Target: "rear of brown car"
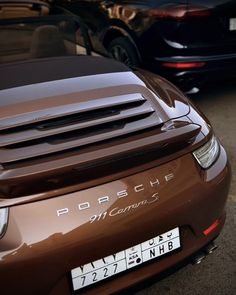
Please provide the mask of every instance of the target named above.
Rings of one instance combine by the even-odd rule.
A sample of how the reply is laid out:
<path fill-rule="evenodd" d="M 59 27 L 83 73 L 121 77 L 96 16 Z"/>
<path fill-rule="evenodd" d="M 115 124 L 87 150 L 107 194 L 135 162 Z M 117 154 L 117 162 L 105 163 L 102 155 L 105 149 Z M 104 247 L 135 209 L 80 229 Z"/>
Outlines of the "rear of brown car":
<path fill-rule="evenodd" d="M 0 248 L 0 281 L 2 294 L 68 294 L 79 291 L 89 294 L 109 294 L 120 291 L 172 267 L 181 261 L 206 248 L 217 236 L 221 230 L 225 219 L 224 208 L 230 183 L 230 172 L 225 151 L 216 138 L 209 123 L 181 93 L 178 89 L 160 77 L 140 71 L 135 73 L 117 62 L 105 59 L 86 57 L 63 57 L 3 65 L 0 70 L 7 75 L 1 77 L 0 106 L 0 227 L 1 231 Z M 15 79 L 8 79 L 13 72 Z M 207 154 L 210 149 L 212 157 Z"/>

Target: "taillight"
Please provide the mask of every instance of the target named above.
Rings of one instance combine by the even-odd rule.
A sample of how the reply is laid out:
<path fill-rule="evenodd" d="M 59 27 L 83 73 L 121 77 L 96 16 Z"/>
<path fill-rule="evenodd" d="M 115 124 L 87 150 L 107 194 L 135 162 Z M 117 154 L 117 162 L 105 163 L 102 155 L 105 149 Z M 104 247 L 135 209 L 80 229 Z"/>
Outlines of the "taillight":
<path fill-rule="evenodd" d="M 204 66 L 207 63 L 203 62 L 186 62 L 178 63 L 164 62 L 166 63 L 162 63 L 162 66 L 170 68 L 183 69 L 199 68 Z"/>
<path fill-rule="evenodd" d="M 189 6 L 188 8 L 187 15 L 185 16 L 190 17 L 206 17 L 210 15 L 211 13 L 210 9 L 207 8 L 202 6 Z"/>
<path fill-rule="evenodd" d="M 209 9 L 207 7 L 194 5 L 187 5 L 181 4 L 177 5 L 173 4 L 169 4 L 160 7 L 151 9 L 148 11 L 148 15 L 153 17 L 160 18 L 173 18 L 180 21 L 189 17 L 205 17 L 210 15 L 211 13 Z"/>
<path fill-rule="evenodd" d="M 8 214 L 8 208 L 1 208 L 0 211 L 0 239 L 4 234 L 7 226 Z"/>
<path fill-rule="evenodd" d="M 206 236 L 210 234 L 217 226 L 218 228 L 218 226 L 220 223 L 220 219 L 217 219 L 216 221 L 211 224 L 208 228 L 203 231 L 204 235 Z"/>

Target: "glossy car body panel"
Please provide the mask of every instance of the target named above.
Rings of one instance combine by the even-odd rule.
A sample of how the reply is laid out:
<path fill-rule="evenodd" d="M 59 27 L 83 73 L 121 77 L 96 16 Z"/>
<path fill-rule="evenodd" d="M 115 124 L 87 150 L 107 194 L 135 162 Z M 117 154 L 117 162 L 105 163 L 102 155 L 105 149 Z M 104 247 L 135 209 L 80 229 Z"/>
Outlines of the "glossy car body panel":
<path fill-rule="evenodd" d="M 37 124 L 46 119 L 55 118 L 63 114 L 75 112 L 76 106 L 90 105 L 94 108 L 98 107 L 104 97 L 109 98 L 111 102 L 121 99 L 122 94 L 126 98 L 133 93 L 138 93 L 150 101 L 157 112 L 160 122 L 167 122 L 188 115 L 190 108 L 188 102 L 181 94 L 177 88 L 170 87 L 169 83 L 155 76 L 155 82 L 165 94 L 151 91 L 146 88 L 144 82 L 122 65 L 117 66 L 117 73 L 103 74 L 106 70 L 106 63 L 100 58 L 92 58 L 88 57 L 76 58 L 64 57 L 64 63 L 73 64 L 76 69 L 78 64 L 77 76 L 84 75 L 83 65 L 99 68 L 102 63 L 103 67 L 99 75 L 96 69 L 93 75 L 63 79 L 56 81 L 46 81 L 29 85 L 0 90 L 0 95 L 8 99 L 1 102 L 1 110 L 0 127 L 5 133 L 4 128 L 16 128 L 36 122 Z M 130 137 L 122 143 L 108 144 L 101 146 L 100 151 L 95 152 L 95 148 L 84 151 L 82 155 L 72 153 L 65 157 L 52 157 L 46 161 L 40 161 L 28 166 L 20 161 L 28 158 L 30 153 L 32 158 L 42 155 L 43 150 L 48 155 L 50 148 L 52 152 L 57 152 L 56 145 L 51 145 L 45 150 L 40 145 L 36 146 L 31 151 L 27 148 L 8 149 L 7 145 L 13 145 L 25 137 L 31 140 L 35 137 L 39 138 L 37 130 L 19 132 L 14 135 L 2 135 L 1 144 L 2 151 L 1 156 L 2 165 L 6 165 L 0 176 L 2 183 L 2 198 L 11 198 L 15 196 L 26 197 L 24 182 L 30 177 L 32 185 L 32 194 L 42 199 L 44 190 L 51 190 L 59 187 L 64 188 L 65 176 L 60 180 L 62 171 L 69 174 L 68 185 L 76 183 L 80 172 L 79 165 L 85 165 L 83 170 L 93 162 L 93 166 L 103 160 L 103 168 L 110 163 L 111 155 L 119 161 L 127 154 L 128 149 L 138 152 L 140 148 L 144 149 L 144 144 L 148 150 L 155 148 L 155 142 L 159 144 L 161 140 L 167 141 L 167 137 L 172 139 L 175 133 L 178 138 L 185 131 L 180 128 L 168 133 L 162 127 L 158 134 L 148 132 L 145 141 L 137 135 L 133 137 L 133 145 Z M 18 69 L 27 72 L 27 64 L 18 65 Z M 42 61 L 38 62 L 34 61 L 35 71 L 42 66 Z M 2 88 L 11 86 L 2 77 Z M 6 75 L 12 71 L 12 63 L 8 68 L 4 66 Z M 52 177 L 55 179 L 57 172 L 59 177 L 56 183 L 48 180 Z M 12 81 L 12 86 L 18 85 L 17 78 Z M 191 127 L 185 126 L 183 121 L 183 127 L 191 133 Z M 47 69 L 48 75 L 53 71 L 53 66 Z M 57 67 L 57 59 L 52 64 Z M 89 169 L 86 176 L 92 175 Z M 113 62 L 115 72 L 116 62 Z M 30 187 L 26 188 L 28 195 Z M 52 129 L 52 136 L 56 131 Z M 63 66 L 64 72 L 67 66 Z M 93 79 L 93 84 L 89 83 Z M 40 87 L 44 90 L 39 91 Z M 107 60 L 108 64 L 112 62 Z"/>
<path fill-rule="evenodd" d="M 155 263 L 155 274 L 188 256 L 209 242 L 219 231 L 220 227 L 210 236 L 204 237 L 202 231 L 220 216 L 224 221 L 224 213 L 222 209 L 225 204 L 229 183 L 229 174 L 225 152 L 222 147 L 219 162 L 219 167 L 214 166 L 207 173 L 201 173 L 191 155 L 186 155 L 161 166 L 113 182 L 59 197 L 33 203 L 11 207 L 8 230 L 1 242 L 1 260 L 0 267 L 2 287 L 6 294 L 13 294 L 16 288 L 27 294 L 48 292 L 64 278 L 66 283 L 62 294 L 66 294 L 70 281 L 66 275 L 73 268 L 114 253 L 150 238 L 177 225 L 181 228 L 182 251 Z M 139 276 L 135 279 L 135 271 L 125 279 L 125 274 L 119 278 L 100 286 L 91 292 L 95 294 L 102 294 L 106 288 L 106 292 L 118 290 L 150 275 L 154 266 L 150 265 L 138 270 Z M 104 219 L 93 223 L 89 222 L 90 217 L 107 211 L 109 216 Z M 140 202 L 148 199 L 148 203 L 118 214 L 119 210 Z M 110 196 L 109 202 L 99 205 L 97 199 L 105 194 Z M 85 202 L 90 202 L 91 206 L 89 209 L 80 211 L 78 205 Z M 217 170 L 217 177 L 210 182 L 207 178 L 211 170 Z M 68 207 L 68 213 L 58 216 L 57 210 Z M 126 190 L 129 195 L 119 199 L 117 193 Z M 164 177 L 170 173 L 174 173 L 174 178 L 167 182 Z M 154 183 L 158 179 L 160 184 L 151 186 L 150 182 Z M 9 284 L 9 278 L 15 282 L 13 287 Z M 135 193 L 135 187 L 139 186 L 140 191 Z M 151 272 L 145 272 L 149 267 Z M 36 283 L 40 277 L 40 284 Z M 24 268 L 24 272 L 20 271 Z"/>

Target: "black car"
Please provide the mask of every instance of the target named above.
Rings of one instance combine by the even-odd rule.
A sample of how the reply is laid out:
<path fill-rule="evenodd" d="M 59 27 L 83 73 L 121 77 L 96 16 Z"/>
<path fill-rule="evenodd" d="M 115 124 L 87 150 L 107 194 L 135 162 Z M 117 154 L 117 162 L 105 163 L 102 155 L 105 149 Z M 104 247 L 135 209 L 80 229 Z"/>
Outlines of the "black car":
<path fill-rule="evenodd" d="M 236 76 L 236 0 L 230 0 L 137 0 L 54 0 L 55 5 L 81 17 L 88 26 L 93 48 L 97 53 L 103 54 L 107 52 L 115 58 L 124 62 L 129 65 L 142 65 L 166 77 L 180 86 L 185 90 L 195 90 L 204 83 L 210 80 L 222 79 Z"/>

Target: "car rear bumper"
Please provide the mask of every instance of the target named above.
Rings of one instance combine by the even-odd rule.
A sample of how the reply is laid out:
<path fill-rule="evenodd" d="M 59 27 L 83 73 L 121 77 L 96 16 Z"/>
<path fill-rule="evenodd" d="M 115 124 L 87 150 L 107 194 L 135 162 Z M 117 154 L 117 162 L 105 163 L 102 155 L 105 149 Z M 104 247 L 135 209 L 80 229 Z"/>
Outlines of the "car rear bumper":
<path fill-rule="evenodd" d="M 215 81 L 220 81 L 229 79 L 236 78 L 236 53 L 232 54 L 211 55 L 205 56 L 184 56 L 160 57 L 155 57 L 151 66 L 153 71 L 159 72 L 158 74 L 162 75 L 177 85 L 184 90 L 193 88 L 194 87 L 200 87 L 208 82 Z M 191 68 L 191 63 L 193 65 Z"/>
<path fill-rule="evenodd" d="M 234 53 L 232 54 L 228 54 L 203 56 L 180 56 L 166 57 L 158 58 L 160 57 L 155 58 L 156 61 L 161 62 L 184 63 L 189 62 L 197 62 L 195 61 L 204 62 L 217 62 L 217 61 L 221 62 L 231 60 L 236 60 L 236 54 Z"/>
<path fill-rule="evenodd" d="M 70 270 L 77 267 L 128 248 L 161 234 L 176 227 L 180 228 L 181 236 L 181 250 L 166 257 L 158 259 L 83 290 L 87 294 L 109 294 L 123 290 L 171 267 L 199 250 L 215 238 L 221 231 L 225 217 L 224 209 L 229 188 L 230 178 L 230 172 L 225 151 L 221 146 L 220 156 L 214 165 L 207 170 L 201 170 L 191 154 L 187 154 L 177 159 L 162 165 L 128 177 L 78 192 L 41 201 L 11 207 L 8 228 L 5 235 L 0 242 L 0 265 L 1 291 L 5 294 L 65 294 L 71 293 L 71 279 Z M 204 235 L 203 231 L 208 227 L 218 219 L 220 224 L 208 235 Z M 91 216 L 98 215 L 107 211 L 106 217 L 90 223 Z M 98 199 L 109 196 L 109 201 L 99 204 Z M 129 207 L 146 200 L 144 205 Z"/>

